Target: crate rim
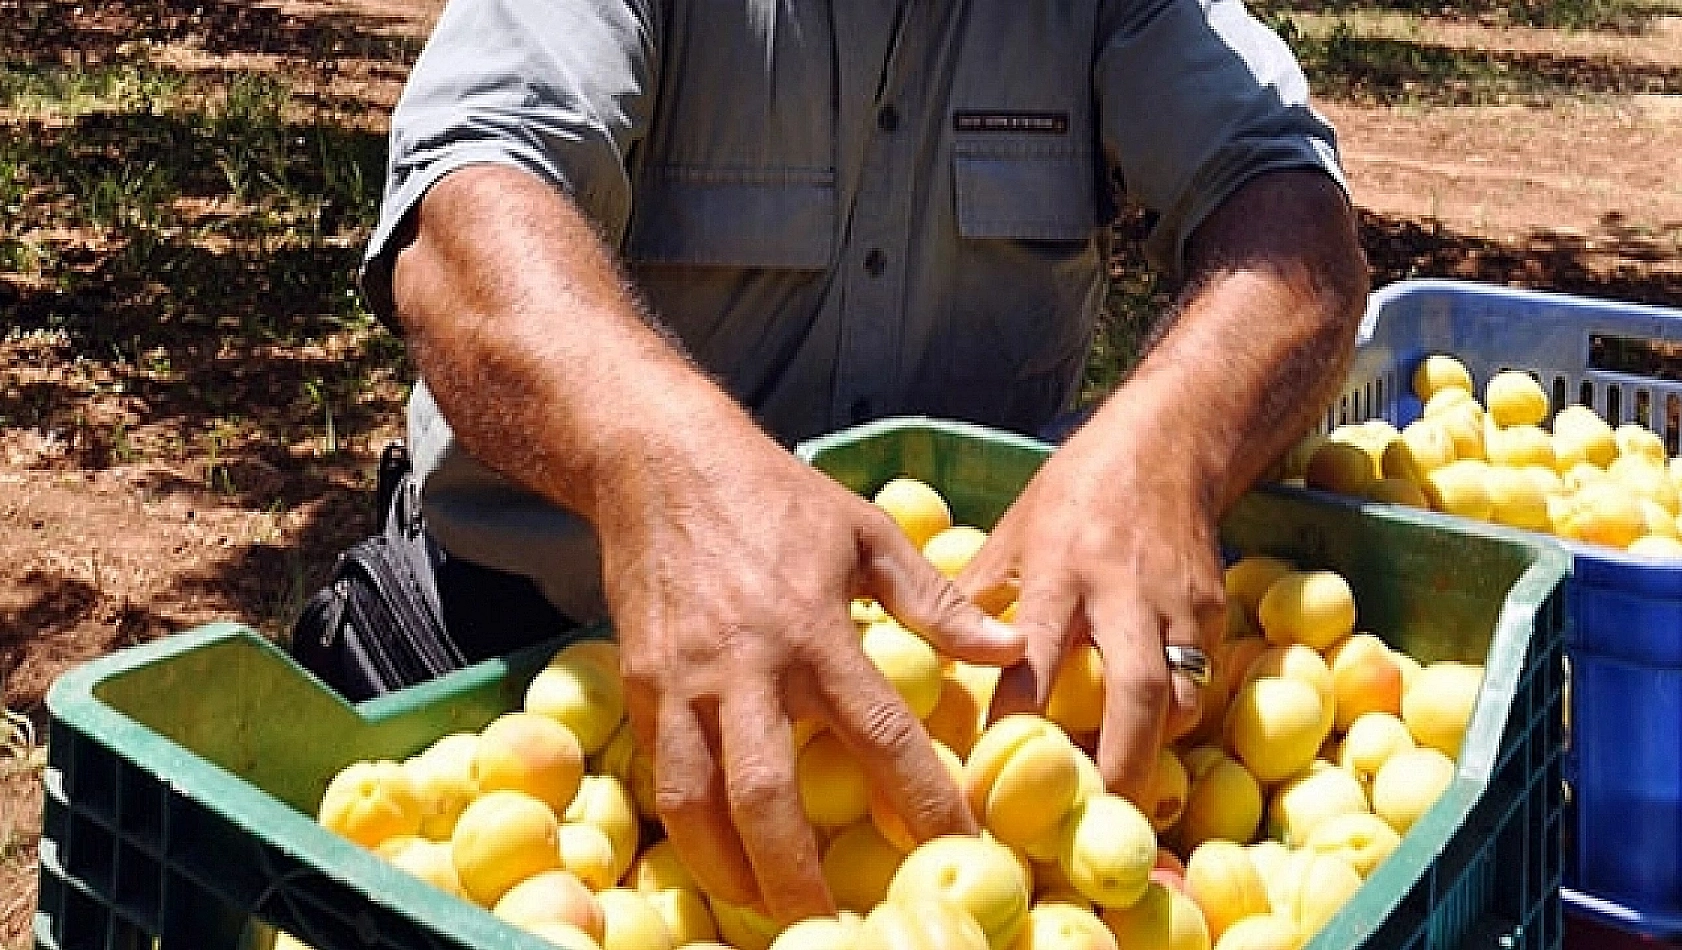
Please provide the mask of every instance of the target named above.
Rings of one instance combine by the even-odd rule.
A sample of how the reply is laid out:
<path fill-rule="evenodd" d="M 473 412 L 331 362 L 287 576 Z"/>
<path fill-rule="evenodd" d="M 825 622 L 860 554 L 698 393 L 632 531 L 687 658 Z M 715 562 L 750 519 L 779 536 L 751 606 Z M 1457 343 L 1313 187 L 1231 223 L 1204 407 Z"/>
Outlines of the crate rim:
<path fill-rule="evenodd" d="M 553 950 L 553 944 L 504 922 L 466 900 L 438 900 L 444 892 L 390 864 L 370 850 L 322 828 L 313 818 L 106 703 L 96 693 L 97 686 L 111 675 L 176 656 L 233 642 L 246 642 L 261 650 L 282 654 L 273 641 L 247 625 L 232 621 L 215 621 L 87 661 L 61 675 L 48 690 L 46 705 L 51 719 L 106 742 L 121 739 L 139 740 L 149 755 L 121 757 L 128 766 L 146 773 L 175 794 L 230 820 L 264 846 L 302 864 L 309 876 L 323 877 L 356 890 L 370 903 L 403 916 L 447 940 L 465 941 L 466 945 L 514 950 Z M 444 688 L 437 680 L 360 703 L 340 702 L 366 721 L 379 721 L 426 704 Z M 514 663 L 495 657 L 454 672 L 454 677 L 494 679 L 508 675 Z M 42 778 L 47 795 L 66 801 L 61 770 L 50 762 Z M 269 896 L 282 896 L 285 880 L 272 883 Z M 86 893 L 84 882 L 66 875 L 65 882 Z M 268 896 L 248 913 L 261 918 Z"/>
<path fill-rule="evenodd" d="M 1507 302 L 1517 299 L 1537 304 L 1612 306 L 1639 316 L 1673 319 L 1682 318 L 1682 308 L 1646 303 L 1618 300 L 1568 292 L 1509 286 L 1460 278 L 1423 277 L 1397 280 L 1377 288 L 1368 295 L 1367 307 L 1359 328 L 1357 346 L 1369 341 L 1382 311 L 1398 299 L 1409 295 L 1431 292 L 1441 292 L 1484 298 L 1499 298 Z"/>

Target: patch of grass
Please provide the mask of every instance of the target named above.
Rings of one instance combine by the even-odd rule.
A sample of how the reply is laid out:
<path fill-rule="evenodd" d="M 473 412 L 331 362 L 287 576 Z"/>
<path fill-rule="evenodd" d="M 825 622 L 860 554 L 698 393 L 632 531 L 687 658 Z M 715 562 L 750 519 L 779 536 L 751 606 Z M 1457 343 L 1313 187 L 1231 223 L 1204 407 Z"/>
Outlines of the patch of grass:
<path fill-rule="evenodd" d="M 341 454 L 367 426 L 389 418 L 408 372 L 403 348 L 364 308 L 356 284 L 360 250 L 377 214 L 385 156 L 385 135 L 365 119 L 366 104 L 298 95 L 285 73 L 186 71 L 144 64 L 86 68 L 0 61 L 0 263 L 0 307 L 14 327 L 64 331 L 80 368 L 50 384 L 0 393 L 0 412 L 8 421 L 77 435 L 77 459 L 93 468 L 140 458 L 209 457 L 204 487 L 225 496 L 248 491 L 240 464 L 256 455 L 281 464 L 303 437 L 320 446 L 308 456 L 327 459 Z M 131 396 L 134 401 L 79 415 L 84 400 Z"/>
<path fill-rule="evenodd" d="M 111 109 L 154 111 L 163 108 L 181 97 L 190 84 L 184 75 L 176 71 L 139 62 L 117 62 L 88 67 L 22 62 L 0 62 L 0 107 L 26 114 L 47 113 L 58 115 L 74 115 Z"/>
<path fill-rule="evenodd" d="M 1317 95 L 1369 104 L 1492 105 L 1519 102 L 1546 104 L 1559 99 L 1651 93 L 1682 94 L 1682 68 L 1566 54 L 1459 47 L 1428 41 L 1415 35 L 1394 36 L 1395 25 L 1383 17 L 1356 12 L 1328 14 L 1272 11 L 1267 22 L 1293 48 Z"/>
<path fill-rule="evenodd" d="M 1385 0 L 1381 4 L 1368 0 L 1265 0 L 1255 6 L 1259 14 L 1268 17 L 1290 12 L 1330 14 L 1348 14 L 1363 11 L 1383 11 L 1437 19 L 1477 19 L 1498 26 L 1517 26 L 1576 31 L 1594 31 L 1639 34 L 1645 31 L 1655 18 L 1679 12 L 1675 0 L 1459 0 L 1451 4 L 1440 0 Z"/>

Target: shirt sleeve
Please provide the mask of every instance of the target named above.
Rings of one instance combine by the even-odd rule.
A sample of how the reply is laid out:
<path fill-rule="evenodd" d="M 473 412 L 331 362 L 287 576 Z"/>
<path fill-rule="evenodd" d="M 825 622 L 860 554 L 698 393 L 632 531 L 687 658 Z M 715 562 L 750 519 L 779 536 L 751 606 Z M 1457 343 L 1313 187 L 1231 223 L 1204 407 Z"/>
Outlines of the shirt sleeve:
<path fill-rule="evenodd" d="M 1333 127 L 1309 105 L 1307 80 L 1286 43 L 1246 11 L 1241 0 L 1127 0 L 1114 8 L 1097 54 L 1095 73 L 1102 138 L 1108 158 L 1121 173 L 1128 195 L 1159 216 L 1144 248 L 1153 265 L 1180 274 L 1186 240 L 1204 218 L 1232 192 L 1259 173 L 1296 168 L 1321 168 L 1348 192 L 1338 161 Z"/>
<path fill-rule="evenodd" d="M 362 285 L 371 307 L 384 320 L 391 316 L 391 256 L 403 221 L 429 188 L 450 172 L 472 164 L 497 164 L 525 169 L 570 195 L 615 243 L 625 228 L 631 204 L 626 158 L 646 130 L 653 97 L 659 22 L 651 0 L 450 0 L 412 71 L 392 117 L 387 172 L 379 219 L 365 251 Z"/>

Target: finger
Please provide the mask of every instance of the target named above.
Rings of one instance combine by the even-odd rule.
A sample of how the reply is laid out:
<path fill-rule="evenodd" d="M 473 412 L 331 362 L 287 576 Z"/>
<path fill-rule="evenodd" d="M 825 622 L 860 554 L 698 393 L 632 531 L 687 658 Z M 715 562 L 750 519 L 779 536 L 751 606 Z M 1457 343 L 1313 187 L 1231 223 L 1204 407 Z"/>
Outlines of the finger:
<path fill-rule="evenodd" d="M 1188 674 L 1175 671 L 1170 674 L 1170 703 L 1165 717 L 1164 734 L 1167 741 L 1178 740 L 1192 731 L 1200 721 L 1203 707 L 1202 696 L 1203 689 L 1195 684 Z"/>
<path fill-rule="evenodd" d="M 1125 603 L 1097 604 L 1093 621 L 1095 638 L 1103 660 L 1106 687 L 1104 718 L 1097 750 L 1097 763 L 1109 790 L 1140 803 L 1152 786 L 1155 763 L 1164 738 L 1168 709 L 1173 691 L 1164 653 L 1160 623 L 1152 611 L 1129 598 Z"/>
<path fill-rule="evenodd" d="M 914 837 L 920 841 L 946 834 L 976 834 L 979 829 L 962 793 L 936 753 L 924 727 L 866 659 L 837 656 L 816 679 L 833 713 L 831 728 L 864 767 L 872 787 L 883 791 Z"/>
<path fill-rule="evenodd" d="M 870 522 L 861 536 L 866 549 L 863 584 L 891 614 L 949 656 L 972 662 L 1003 666 L 1022 657 L 1023 637 L 1010 625 L 987 615 L 926 560 L 888 518 Z"/>
<path fill-rule="evenodd" d="M 667 702 L 660 713 L 653 737 L 655 807 L 667 833 L 704 892 L 733 904 L 750 905 L 759 901 L 758 889 L 748 858 L 732 822 L 724 775 L 696 712 L 685 702 Z"/>
<path fill-rule="evenodd" d="M 1224 633 L 1225 606 L 1223 597 L 1197 597 L 1194 593 L 1171 618 L 1163 635 L 1163 643 L 1197 648 L 1212 656 Z M 1180 738 L 1195 728 L 1201 718 L 1204 692 L 1186 673 L 1171 670 L 1171 696 L 1165 724 L 1165 734 L 1169 740 Z"/>
<path fill-rule="evenodd" d="M 1012 536 L 1008 524 L 1003 522 L 991 533 L 972 559 L 953 577 L 953 583 L 966 598 L 974 602 L 990 615 L 997 616 L 1020 596 L 1020 579 L 1016 569 L 1016 558 L 1010 540 Z"/>
<path fill-rule="evenodd" d="M 1189 733 L 1199 723 L 1202 712 L 1202 688 L 1198 686 L 1189 674 L 1182 671 L 1170 669 L 1168 703 L 1164 720 L 1164 735 L 1167 740 L 1177 739 Z M 1202 641 L 1194 628 L 1189 634 L 1183 624 L 1173 624 L 1164 637 L 1164 643 L 1202 648 Z"/>
<path fill-rule="evenodd" d="M 1072 588 L 1042 589 L 1031 587 L 1023 591 L 1014 625 L 1026 640 L 1022 661 L 1004 669 L 995 690 L 990 716 L 995 719 L 1013 713 L 1042 711 L 1045 707 L 1060 659 L 1067 646 L 1084 628 L 1076 619 L 1078 599 Z"/>
<path fill-rule="evenodd" d="M 774 693 L 752 682 L 726 696 L 719 708 L 722 759 L 731 816 L 769 915 L 785 924 L 812 916 L 830 916 L 836 911 L 821 872 L 821 858 L 815 834 L 806 818 L 798 794 L 790 725 Z"/>

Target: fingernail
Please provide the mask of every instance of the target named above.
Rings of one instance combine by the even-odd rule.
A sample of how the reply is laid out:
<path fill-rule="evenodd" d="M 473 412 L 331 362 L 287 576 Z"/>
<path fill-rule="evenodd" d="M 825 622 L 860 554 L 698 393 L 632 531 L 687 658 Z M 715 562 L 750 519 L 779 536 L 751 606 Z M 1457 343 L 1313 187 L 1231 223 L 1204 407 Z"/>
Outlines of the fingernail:
<path fill-rule="evenodd" d="M 982 623 L 982 631 L 987 638 L 1001 645 L 1014 646 L 1025 646 L 1026 639 L 1023 633 L 1014 626 L 989 615 L 984 615 Z"/>

